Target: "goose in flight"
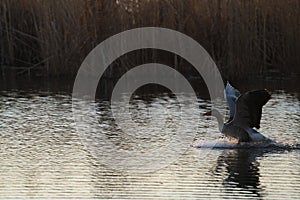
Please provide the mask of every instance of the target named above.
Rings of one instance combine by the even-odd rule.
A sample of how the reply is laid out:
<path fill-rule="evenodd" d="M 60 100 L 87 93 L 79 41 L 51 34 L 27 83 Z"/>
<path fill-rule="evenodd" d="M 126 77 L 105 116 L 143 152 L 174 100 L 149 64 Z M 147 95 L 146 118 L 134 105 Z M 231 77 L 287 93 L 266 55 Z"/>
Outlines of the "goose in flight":
<path fill-rule="evenodd" d="M 259 130 L 262 111 L 262 107 L 268 102 L 271 96 L 267 90 L 257 90 L 249 91 L 243 94 L 242 94 L 236 89 L 227 82 L 224 92 L 229 108 L 229 120 L 224 123 L 223 120 L 223 116 L 218 111 L 214 109 L 211 111 L 204 114 L 205 115 L 212 115 L 217 118 L 218 123 L 220 132 L 227 136 L 232 137 L 238 139 L 238 143 L 243 142 L 271 142 L 272 140 L 264 136 L 252 127 L 254 127 Z"/>

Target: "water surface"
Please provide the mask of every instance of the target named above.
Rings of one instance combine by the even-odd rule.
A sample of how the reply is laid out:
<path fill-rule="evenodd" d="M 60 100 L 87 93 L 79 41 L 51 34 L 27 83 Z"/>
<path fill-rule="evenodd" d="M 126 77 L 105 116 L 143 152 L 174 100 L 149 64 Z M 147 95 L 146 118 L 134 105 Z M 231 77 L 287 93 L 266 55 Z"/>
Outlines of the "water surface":
<path fill-rule="evenodd" d="M 187 146 L 185 152 L 178 152 L 178 159 L 174 162 L 167 166 L 148 173 L 135 173 L 115 170 L 102 163 L 86 145 L 98 142 L 99 134 L 105 134 L 114 145 L 115 149 L 134 149 L 140 151 L 150 151 L 158 148 L 172 137 L 179 116 L 180 106 L 176 100 L 168 95 L 161 95 L 146 100 L 137 96 L 132 101 L 132 115 L 136 123 L 146 124 L 150 121 L 149 110 L 156 111 L 164 107 L 164 112 L 156 112 L 158 118 L 166 119 L 164 130 L 160 135 L 147 136 L 143 133 L 132 133 L 131 138 L 125 137 L 113 120 L 109 107 L 109 102 L 101 101 L 97 103 L 98 124 L 91 130 L 89 136 L 78 134 L 72 113 L 72 103 L 71 96 L 66 94 L 55 94 L 39 92 L 25 92 L 17 91 L 1 92 L 0 97 L 0 158 L 0 198 L 4 199 L 29 198 L 66 198 L 133 199 L 242 199 L 300 199 L 300 153 L 299 148 L 289 149 L 260 148 L 238 149 L 214 148 L 201 149 Z M 296 93 L 287 93 L 283 91 L 274 91 L 271 99 L 264 108 L 260 131 L 265 135 L 281 143 L 294 147 L 299 146 L 300 114 L 300 103 Z M 193 111 L 201 117 L 197 131 L 191 145 L 203 140 L 209 144 L 213 141 L 218 141 L 222 144 L 223 139 L 217 129 L 217 122 L 212 118 L 204 117 L 200 116 L 211 107 L 209 101 L 199 99 L 199 109 Z M 163 158 L 168 159 L 169 155 L 167 153 L 159 155 Z"/>

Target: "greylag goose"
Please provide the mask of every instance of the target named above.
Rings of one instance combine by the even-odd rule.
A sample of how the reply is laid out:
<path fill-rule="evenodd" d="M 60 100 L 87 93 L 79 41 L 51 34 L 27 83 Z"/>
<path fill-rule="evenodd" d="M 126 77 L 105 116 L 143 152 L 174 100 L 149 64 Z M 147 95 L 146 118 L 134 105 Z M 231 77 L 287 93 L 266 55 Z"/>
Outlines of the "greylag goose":
<path fill-rule="evenodd" d="M 204 114 L 205 115 L 212 115 L 217 118 L 218 123 L 220 132 L 227 136 L 232 137 L 238 139 L 238 143 L 243 142 L 262 142 L 266 141 L 271 142 L 272 140 L 264 136 L 253 128 L 259 129 L 262 111 L 262 107 L 268 102 L 271 96 L 267 90 L 257 90 L 249 91 L 243 94 L 242 94 L 236 89 L 227 82 L 224 92 L 229 108 L 229 119 L 227 122 L 223 123 L 223 117 L 218 111 L 214 109 L 211 111 Z"/>

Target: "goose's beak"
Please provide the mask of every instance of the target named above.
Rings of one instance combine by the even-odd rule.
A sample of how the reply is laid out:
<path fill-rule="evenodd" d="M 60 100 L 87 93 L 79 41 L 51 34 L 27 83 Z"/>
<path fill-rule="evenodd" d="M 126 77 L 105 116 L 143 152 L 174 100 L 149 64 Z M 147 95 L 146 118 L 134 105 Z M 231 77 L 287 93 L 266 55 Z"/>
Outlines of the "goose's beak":
<path fill-rule="evenodd" d="M 204 112 L 203 116 L 211 116 L 212 115 L 212 111 L 209 111 L 205 113 Z"/>

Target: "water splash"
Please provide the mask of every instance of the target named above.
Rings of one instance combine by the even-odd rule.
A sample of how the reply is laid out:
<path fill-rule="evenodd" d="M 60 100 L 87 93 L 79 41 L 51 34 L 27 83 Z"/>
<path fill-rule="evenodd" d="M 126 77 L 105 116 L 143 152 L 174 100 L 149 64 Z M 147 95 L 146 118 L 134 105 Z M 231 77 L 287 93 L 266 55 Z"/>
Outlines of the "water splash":
<path fill-rule="evenodd" d="M 220 139 L 216 142 L 211 140 L 203 140 L 197 141 L 192 144 L 192 147 L 199 148 L 205 148 L 210 149 L 208 148 L 219 149 L 247 149 L 256 148 L 256 149 L 260 148 L 264 149 L 292 150 L 300 150 L 300 144 L 298 143 L 292 143 L 272 142 L 247 142 L 238 144 L 235 140 Z"/>

